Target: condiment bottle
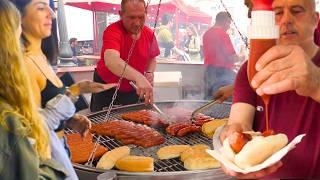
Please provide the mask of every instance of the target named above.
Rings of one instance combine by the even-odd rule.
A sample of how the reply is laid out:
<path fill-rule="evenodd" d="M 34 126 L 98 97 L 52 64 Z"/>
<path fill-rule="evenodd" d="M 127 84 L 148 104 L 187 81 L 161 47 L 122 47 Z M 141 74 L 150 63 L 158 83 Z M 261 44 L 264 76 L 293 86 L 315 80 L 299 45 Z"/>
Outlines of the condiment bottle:
<path fill-rule="evenodd" d="M 248 33 L 250 40 L 250 47 L 248 64 L 247 71 L 249 83 L 251 83 L 254 76 L 257 72 L 255 66 L 259 58 L 269 49 L 276 44 L 276 40 L 279 38 L 279 27 L 275 23 L 275 14 L 272 9 L 272 0 L 252 0 L 253 4 L 253 10 L 251 13 L 251 23 L 248 29 Z M 262 95 L 262 99 L 265 105 L 266 123 L 266 131 L 270 130 L 269 129 L 268 107 L 270 96 L 268 95 Z"/>

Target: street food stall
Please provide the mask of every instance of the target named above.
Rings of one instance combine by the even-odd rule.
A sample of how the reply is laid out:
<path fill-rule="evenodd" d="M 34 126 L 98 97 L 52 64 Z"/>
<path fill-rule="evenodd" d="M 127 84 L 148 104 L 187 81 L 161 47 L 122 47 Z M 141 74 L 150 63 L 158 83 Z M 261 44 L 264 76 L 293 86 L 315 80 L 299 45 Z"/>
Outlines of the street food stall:
<path fill-rule="evenodd" d="M 176 25 L 174 31 L 176 32 L 176 36 L 175 40 L 177 44 L 181 39 L 179 31 L 179 27 L 191 23 L 196 23 L 199 30 L 203 31 L 202 27 L 208 28 L 211 24 L 212 20 L 212 16 L 187 3 L 183 0 L 164 0 L 159 3 L 161 1 L 151 0 L 148 5 L 146 24 L 153 27 L 156 21 L 159 24 L 163 15 L 167 13 L 173 15 L 174 21 Z M 102 34 L 106 26 L 107 26 L 115 20 L 108 21 L 108 15 L 118 15 L 118 11 L 120 10 L 120 0 L 116 1 L 106 0 L 98 0 L 94 1 L 82 0 L 65 0 L 66 5 L 88 10 L 92 11 L 93 15 L 93 21 L 94 43 L 94 52 L 98 54 L 100 49 L 101 44 Z M 159 8 L 159 13 L 157 18 L 157 12 Z"/>
<path fill-rule="evenodd" d="M 230 110 L 230 103 L 215 104 L 201 113 L 197 118 L 191 118 L 194 110 L 204 105 L 208 102 L 202 99 L 204 66 L 202 62 L 190 61 L 192 62 L 178 61 L 169 57 L 157 62 L 154 84 L 155 105 L 164 111 L 165 116 L 152 106 L 138 103 L 131 105 L 114 108 L 87 115 L 93 124 L 90 136 L 81 142 L 79 136 L 71 130 L 66 131 L 71 151 L 71 157 L 80 179 L 94 179 L 103 172 L 114 172 L 118 178 L 149 179 L 201 179 L 206 178 L 231 179 L 219 169 L 220 165 L 205 153 L 205 149 L 212 149 L 212 137 L 214 130 L 225 122 Z M 163 0 L 161 4 L 157 1 L 151 0 L 148 6 L 147 24 L 152 27 L 157 24 L 164 13 L 173 13 L 176 26 L 176 41 L 179 41 L 180 24 L 186 24 L 191 23 L 196 24 L 198 29 L 211 26 L 212 16 L 181 0 Z M 116 14 L 120 8 L 120 1 L 110 0 L 91 1 L 79 0 L 65 0 L 66 5 L 87 9 L 93 12 L 94 32 L 94 45 L 96 53 L 99 45 L 98 39 L 100 39 L 104 29 L 109 23 L 104 13 L 103 18 L 99 17 L 99 12 Z M 94 64 L 86 63 L 90 66 L 80 67 L 58 67 L 58 73 L 71 72 L 77 81 L 87 77 L 91 79 L 93 76 Z M 164 158 L 159 154 L 162 149 L 186 147 L 187 152 L 197 151 L 189 158 L 185 158 L 181 151 L 179 155 L 169 158 Z M 77 56 L 77 58 L 85 62 L 91 60 L 98 61 L 101 57 L 98 55 Z M 123 148 L 127 149 L 124 154 L 129 155 L 128 160 L 119 161 L 114 154 L 121 154 Z M 220 122 L 213 129 L 210 125 L 210 133 L 208 133 L 205 123 L 213 123 Z M 110 161 L 110 157 L 115 162 L 112 166 L 104 164 Z M 187 97 L 194 100 L 181 100 Z M 197 164 L 205 164 L 198 168 Z M 190 159 L 197 159 L 198 163 Z M 139 163 L 133 166 L 132 162 Z M 104 17 L 104 23 L 100 22 Z M 191 89 L 194 94 L 190 94 Z"/>

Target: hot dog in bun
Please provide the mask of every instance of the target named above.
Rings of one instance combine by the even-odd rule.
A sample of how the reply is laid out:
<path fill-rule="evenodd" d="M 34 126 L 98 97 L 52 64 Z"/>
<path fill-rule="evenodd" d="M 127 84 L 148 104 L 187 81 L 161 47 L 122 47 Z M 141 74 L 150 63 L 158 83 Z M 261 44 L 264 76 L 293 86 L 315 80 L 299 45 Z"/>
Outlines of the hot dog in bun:
<path fill-rule="evenodd" d="M 241 133 L 239 132 L 235 132 L 229 136 L 223 141 L 223 145 L 222 152 L 228 159 L 236 164 L 239 168 L 245 169 L 254 166 L 263 162 L 264 161 L 276 152 L 283 148 L 288 142 L 288 137 L 284 134 L 275 134 L 272 132 L 263 133 L 257 132 L 245 132 Z"/>

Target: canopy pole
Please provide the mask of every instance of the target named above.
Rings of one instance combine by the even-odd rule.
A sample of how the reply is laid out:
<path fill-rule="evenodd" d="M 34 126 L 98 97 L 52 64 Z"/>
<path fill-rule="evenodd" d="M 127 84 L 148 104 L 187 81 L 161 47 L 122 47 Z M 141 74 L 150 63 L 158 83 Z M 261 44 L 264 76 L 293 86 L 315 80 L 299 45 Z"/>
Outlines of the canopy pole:
<path fill-rule="evenodd" d="M 175 21 L 176 27 L 175 25 L 176 37 L 176 47 L 179 47 L 179 23 L 180 13 L 176 10 L 179 8 L 175 7 Z"/>
<path fill-rule="evenodd" d="M 98 45 L 98 31 L 97 16 L 96 11 L 93 10 L 93 30 L 94 34 L 93 45 L 93 50 L 94 54 L 97 54 L 98 52 L 98 48 L 99 50 Z"/>
<path fill-rule="evenodd" d="M 66 21 L 65 13 L 64 4 L 63 0 L 59 0 L 58 3 L 58 17 L 57 15 L 59 34 L 60 40 L 59 45 L 60 43 L 59 50 L 59 57 L 62 58 L 72 58 L 73 54 L 69 43 L 68 34 L 67 28 Z"/>

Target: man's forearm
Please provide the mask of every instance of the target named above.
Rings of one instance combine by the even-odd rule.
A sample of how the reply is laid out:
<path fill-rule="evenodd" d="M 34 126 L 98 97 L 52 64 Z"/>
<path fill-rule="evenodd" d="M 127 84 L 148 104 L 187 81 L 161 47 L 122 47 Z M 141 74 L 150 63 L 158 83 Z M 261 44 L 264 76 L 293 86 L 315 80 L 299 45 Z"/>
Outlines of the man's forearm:
<path fill-rule="evenodd" d="M 122 74 L 124 70 L 126 62 L 120 58 L 120 55 L 118 51 L 111 49 L 107 49 L 104 53 L 104 58 L 105 64 L 111 72 L 120 77 Z M 142 74 L 133 68 L 129 65 L 127 65 L 125 71 L 123 75 L 123 77 L 129 80 L 136 81 L 137 81 L 137 79 L 143 78 L 143 74 Z"/>
<path fill-rule="evenodd" d="M 125 67 L 125 62 L 120 58 L 108 58 L 106 61 L 106 65 L 109 69 L 111 72 L 120 77 L 122 74 Z M 123 77 L 129 80 L 135 81 L 142 76 L 143 76 L 142 74 L 133 68 L 129 65 L 127 65 L 124 73 Z"/>
<path fill-rule="evenodd" d="M 155 72 L 157 61 L 156 63 L 156 58 L 152 58 L 154 59 L 151 59 L 145 71 L 148 72 Z"/>

